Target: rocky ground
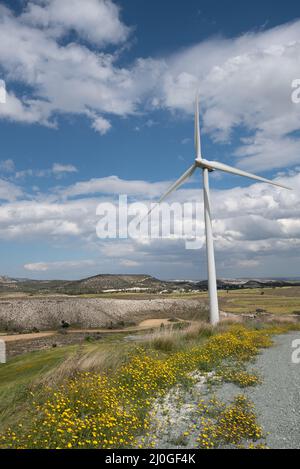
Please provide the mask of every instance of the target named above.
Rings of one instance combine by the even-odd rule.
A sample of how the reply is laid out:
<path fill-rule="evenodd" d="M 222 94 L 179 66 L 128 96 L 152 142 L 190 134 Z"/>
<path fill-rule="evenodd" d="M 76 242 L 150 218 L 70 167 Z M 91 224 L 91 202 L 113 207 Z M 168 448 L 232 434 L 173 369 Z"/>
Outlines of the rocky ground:
<path fill-rule="evenodd" d="M 262 383 L 254 387 L 246 389 L 245 393 L 251 400 L 254 404 L 259 423 L 263 428 L 266 434 L 266 444 L 268 448 L 277 449 L 300 449 L 300 363 L 292 363 L 292 353 L 296 350 L 292 347 L 294 341 L 298 340 L 298 350 L 300 347 L 300 332 L 295 332 L 274 337 L 274 346 L 263 351 L 256 360 L 255 367 L 262 379 Z M 230 400 L 237 392 L 239 388 L 232 384 L 225 384 L 218 390 L 218 396 L 224 400 Z"/>
<path fill-rule="evenodd" d="M 262 442 L 269 449 L 300 449 L 300 363 L 292 363 L 292 352 L 300 359 L 300 351 L 297 355 L 293 346 L 298 339 L 298 349 L 300 349 L 300 332 L 295 332 L 274 337 L 274 346 L 268 349 L 263 350 L 251 367 L 256 370 L 261 378 L 261 384 L 243 389 L 233 384 L 221 383 L 211 374 L 194 374 L 195 386 L 186 389 L 182 386 L 176 386 L 164 397 L 155 401 L 151 415 L 150 436 L 141 444 L 160 448 L 175 449 L 196 448 L 200 427 L 200 419 L 198 409 L 198 404 L 201 399 L 207 400 L 213 396 L 225 403 L 230 403 L 237 394 L 244 394 L 253 402 L 258 424 L 262 427 L 265 437 Z"/>
<path fill-rule="evenodd" d="M 151 411 L 150 416 L 151 424 L 148 437 L 141 442 L 144 447 L 153 447 L 161 449 L 172 449 L 195 448 L 197 445 L 197 440 L 200 429 L 200 422 L 198 409 L 198 405 L 201 398 L 210 396 L 210 388 L 208 384 L 214 373 L 207 373 L 193 372 L 192 377 L 195 381 L 194 385 L 186 388 L 182 385 L 178 385 L 173 388 L 163 397 L 156 400 Z"/>
<path fill-rule="evenodd" d="M 116 325 L 121 322 L 132 323 L 139 322 L 145 318 L 161 318 L 179 315 L 184 318 L 191 318 L 195 316 L 200 320 L 205 316 L 206 307 L 204 301 L 200 299 L 173 299 L 169 298 L 155 299 L 117 299 L 95 298 L 61 297 L 46 297 L 44 298 L 6 299 L 0 301 L 0 331 L 17 331 L 50 330 L 58 328 L 63 320 L 69 323 L 72 327 L 87 328 L 96 328 Z"/>

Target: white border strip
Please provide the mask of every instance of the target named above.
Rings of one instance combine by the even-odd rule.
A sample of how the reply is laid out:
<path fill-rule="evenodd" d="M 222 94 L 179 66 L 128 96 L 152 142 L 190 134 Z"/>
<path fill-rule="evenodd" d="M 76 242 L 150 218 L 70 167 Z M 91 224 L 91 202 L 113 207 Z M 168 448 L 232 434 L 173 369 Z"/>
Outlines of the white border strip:
<path fill-rule="evenodd" d="M 4 340 L 0 340 L 0 364 L 5 364 L 6 362 L 6 344 Z"/>

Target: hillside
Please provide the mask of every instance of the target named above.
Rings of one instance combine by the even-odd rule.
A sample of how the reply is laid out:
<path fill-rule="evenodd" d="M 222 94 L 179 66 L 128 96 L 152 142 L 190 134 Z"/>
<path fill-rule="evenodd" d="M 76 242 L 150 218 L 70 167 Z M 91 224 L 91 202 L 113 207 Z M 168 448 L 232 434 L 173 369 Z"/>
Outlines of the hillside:
<path fill-rule="evenodd" d="M 60 328 L 63 320 L 75 328 L 98 328 L 125 323 L 129 324 L 140 323 L 143 319 L 172 317 L 176 315 L 183 318 L 206 318 L 206 307 L 204 299 L 180 298 L 133 299 L 62 297 L 53 297 L 44 298 L 38 297 L 32 298 L 0 300 L 0 331 L 14 331 L 19 332 L 39 330 L 51 330 Z"/>
<path fill-rule="evenodd" d="M 202 291 L 207 291 L 207 280 L 197 282 L 185 280 L 176 280 L 172 281 L 160 280 L 154 277 L 144 274 L 100 274 L 98 275 L 74 281 L 64 280 L 42 280 L 22 279 L 12 278 L 4 276 L 0 276 L 0 293 L 11 292 L 15 292 L 53 294 L 72 294 L 70 295 L 82 294 L 116 293 L 120 292 L 147 293 L 171 293 L 177 291 L 187 292 Z M 218 289 L 262 288 L 272 287 L 295 286 L 300 286 L 300 281 L 256 279 L 218 279 Z"/>

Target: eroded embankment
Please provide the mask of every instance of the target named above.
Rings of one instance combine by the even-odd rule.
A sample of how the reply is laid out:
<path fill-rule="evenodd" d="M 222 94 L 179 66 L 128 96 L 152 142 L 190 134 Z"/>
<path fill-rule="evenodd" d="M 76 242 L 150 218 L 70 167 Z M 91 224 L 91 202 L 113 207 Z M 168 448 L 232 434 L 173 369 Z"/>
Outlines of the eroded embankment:
<path fill-rule="evenodd" d="M 37 328 L 39 331 L 57 329 L 63 320 L 74 326 L 81 328 L 95 328 L 106 327 L 112 324 L 116 324 L 121 321 L 135 322 L 139 323 L 144 318 L 162 318 L 170 316 L 192 317 L 196 314 L 199 319 L 205 315 L 205 304 L 203 300 L 193 299 L 171 299 L 167 298 L 159 299 L 117 299 L 95 298 L 50 298 L 14 299 L 0 300 L 0 330 L 11 331 L 31 331 Z"/>

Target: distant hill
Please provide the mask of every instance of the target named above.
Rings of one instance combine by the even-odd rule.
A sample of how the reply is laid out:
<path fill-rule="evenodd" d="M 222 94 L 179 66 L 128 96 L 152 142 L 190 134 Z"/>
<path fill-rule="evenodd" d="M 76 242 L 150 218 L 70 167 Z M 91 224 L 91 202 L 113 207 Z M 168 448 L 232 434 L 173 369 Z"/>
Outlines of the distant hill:
<path fill-rule="evenodd" d="M 112 274 L 100 274 L 95 276 L 74 281 L 62 280 L 37 280 L 12 278 L 5 276 L 0 276 L 0 292 L 48 293 L 67 294 L 86 294 L 128 292 L 159 293 L 184 292 L 203 291 L 207 290 L 207 281 L 176 280 L 172 281 L 160 280 L 152 276 L 140 274 L 122 274 L 118 275 Z M 271 287 L 279 287 L 300 285 L 300 281 L 285 280 L 247 279 L 218 279 L 218 289 L 264 288 Z"/>
<path fill-rule="evenodd" d="M 70 293 L 103 293 L 126 292 L 142 292 L 147 293 L 170 292 L 176 290 L 193 291 L 199 289 L 195 283 L 187 281 L 164 281 L 148 275 L 136 274 L 135 275 L 129 274 L 113 275 L 115 274 L 102 274 L 76 281 L 64 283 L 58 290 Z"/>

